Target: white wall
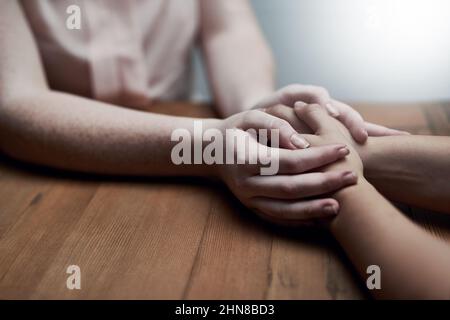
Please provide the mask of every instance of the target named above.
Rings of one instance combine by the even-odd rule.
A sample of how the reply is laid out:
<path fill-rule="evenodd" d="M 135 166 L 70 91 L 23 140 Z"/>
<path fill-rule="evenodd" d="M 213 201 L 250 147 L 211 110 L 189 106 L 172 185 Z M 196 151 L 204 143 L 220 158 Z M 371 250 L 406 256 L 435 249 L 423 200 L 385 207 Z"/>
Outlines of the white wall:
<path fill-rule="evenodd" d="M 334 97 L 345 100 L 386 101 L 410 101 L 450 99 L 450 0 L 251 0 L 265 34 L 271 45 L 277 61 L 279 86 L 295 82 L 321 85 L 329 89 Z M 207 87 L 199 69 L 199 60 L 197 56 L 196 67 L 196 97 L 207 95 Z"/>

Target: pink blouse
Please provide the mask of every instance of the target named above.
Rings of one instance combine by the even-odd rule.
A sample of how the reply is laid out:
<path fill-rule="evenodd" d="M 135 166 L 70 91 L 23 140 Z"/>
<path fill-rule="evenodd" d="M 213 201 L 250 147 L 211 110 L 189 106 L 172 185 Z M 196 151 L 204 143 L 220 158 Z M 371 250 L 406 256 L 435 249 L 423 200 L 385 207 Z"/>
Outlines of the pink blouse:
<path fill-rule="evenodd" d="M 22 0 L 22 6 L 38 46 L 49 84 L 53 89 L 72 93 L 115 104 L 136 107 L 144 106 L 156 100 L 185 99 L 190 91 L 190 54 L 197 33 L 199 17 L 197 0 L 36 0 Z M 81 30 L 71 30 L 66 27 L 66 21 L 70 14 L 65 11 L 71 5 L 78 5 L 81 10 Z"/>

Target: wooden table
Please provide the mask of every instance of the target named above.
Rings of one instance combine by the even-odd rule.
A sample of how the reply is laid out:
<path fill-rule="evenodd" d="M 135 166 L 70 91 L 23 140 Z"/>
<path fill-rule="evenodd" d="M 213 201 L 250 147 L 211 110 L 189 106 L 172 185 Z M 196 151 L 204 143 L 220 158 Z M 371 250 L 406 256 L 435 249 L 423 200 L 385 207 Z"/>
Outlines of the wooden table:
<path fill-rule="evenodd" d="M 288 230 L 271 226 L 260 221 L 236 201 L 230 193 L 221 185 L 199 179 L 120 179 L 63 173 L 22 164 L 0 156 L 0 298 L 13 299 L 181 299 L 357 299 L 369 297 L 353 268 L 333 238 L 325 232 L 312 229 Z M 378 105 L 354 104 L 367 120 L 421 134 L 450 135 L 450 103 L 398 105 L 388 104 Z M 405 211 L 432 232 L 449 239 L 450 222 L 439 215 L 424 215 L 422 210 L 404 207 Z M 211 116 L 211 109 L 202 105 L 173 104 L 156 107 L 155 112 L 193 116 Z M 68 265 L 78 265 L 81 269 L 81 290 L 66 289 L 67 269 Z"/>

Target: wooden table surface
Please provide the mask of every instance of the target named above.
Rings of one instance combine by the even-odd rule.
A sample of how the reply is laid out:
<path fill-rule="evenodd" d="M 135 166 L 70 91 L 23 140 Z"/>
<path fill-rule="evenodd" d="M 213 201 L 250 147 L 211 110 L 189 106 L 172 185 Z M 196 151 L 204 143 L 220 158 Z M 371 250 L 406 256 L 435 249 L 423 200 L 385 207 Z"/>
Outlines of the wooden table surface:
<path fill-rule="evenodd" d="M 21 164 L 0 155 L 0 298 L 8 299 L 266 299 L 357 299 L 369 297 L 356 273 L 333 238 L 324 231 L 312 229 L 286 230 L 263 223 L 237 202 L 222 185 L 200 179 L 121 179 L 65 173 Z M 403 105 L 383 104 L 353 104 L 367 120 L 421 134 L 450 135 L 450 103 L 431 103 Z M 436 234 L 450 240 L 450 222 L 439 214 L 424 215 L 422 210 L 402 207 L 408 214 Z M 171 104 L 155 107 L 153 111 L 187 116 L 211 116 L 211 110 L 208 106 L 185 104 Z M 81 269 L 81 290 L 66 289 L 67 269 L 68 265 L 78 265 Z"/>

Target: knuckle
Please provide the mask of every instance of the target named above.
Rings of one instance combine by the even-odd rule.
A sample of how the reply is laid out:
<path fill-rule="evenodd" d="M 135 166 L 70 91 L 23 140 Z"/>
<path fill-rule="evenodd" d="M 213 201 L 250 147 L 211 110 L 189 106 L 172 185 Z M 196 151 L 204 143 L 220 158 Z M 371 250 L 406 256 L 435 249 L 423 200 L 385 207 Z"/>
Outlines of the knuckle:
<path fill-rule="evenodd" d="M 281 129 L 285 130 L 290 128 L 290 124 L 286 120 L 279 118 L 275 118 L 275 117 L 270 120 L 269 127 L 275 129 Z"/>
<path fill-rule="evenodd" d="M 283 104 L 291 106 L 292 105 L 296 102 L 296 98 L 299 93 L 303 91 L 303 89 L 302 85 L 296 84 L 292 84 L 283 88 L 280 93 L 280 97 L 281 101 Z"/>
<path fill-rule="evenodd" d="M 332 190 L 334 189 L 336 185 L 336 181 L 330 176 L 324 176 L 321 181 L 320 184 L 321 189 L 325 191 Z"/>
<path fill-rule="evenodd" d="M 291 129 L 291 125 L 290 124 L 287 120 L 283 119 L 278 119 L 280 120 L 276 120 L 278 121 L 278 125 L 280 129 L 289 130 Z"/>
<path fill-rule="evenodd" d="M 244 113 L 242 119 L 243 123 L 247 123 L 252 122 L 253 119 L 258 116 L 261 112 L 258 110 L 249 110 Z"/>
<path fill-rule="evenodd" d="M 280 99 L 281 103 L 285 104 L 286 105 L 290 105 L 294 103 L 293 99 L 294 101 L 293 95 L 291 91 L 285 90 L 286 91 L 282 91 L 280 95 Z"/>
<path fill-rule="evenodd" d="M 316 159 L 322 163 L 325 163 L 333 159 L 335 159 L 336 155 L 336 153 L 330 150 L 327 147 L 319 153 L 316 158 Z"/>
<path fill-rule="evenodd" d="M 305 105 L 302 109 L 305 114 L 308 114 L 314 112 L 318 109 L 319 105 L 317 104 L 308 104 L 306 105 Z"/>
<path fill-rule="evenodd" d="M 284 105 L 278 104 L 279 105 L 272 106 L 270 112 L 271 114 L 276 115 L 280 115 L 284 113 L 287 109 L 291 109 L 290 108 Z"/>

